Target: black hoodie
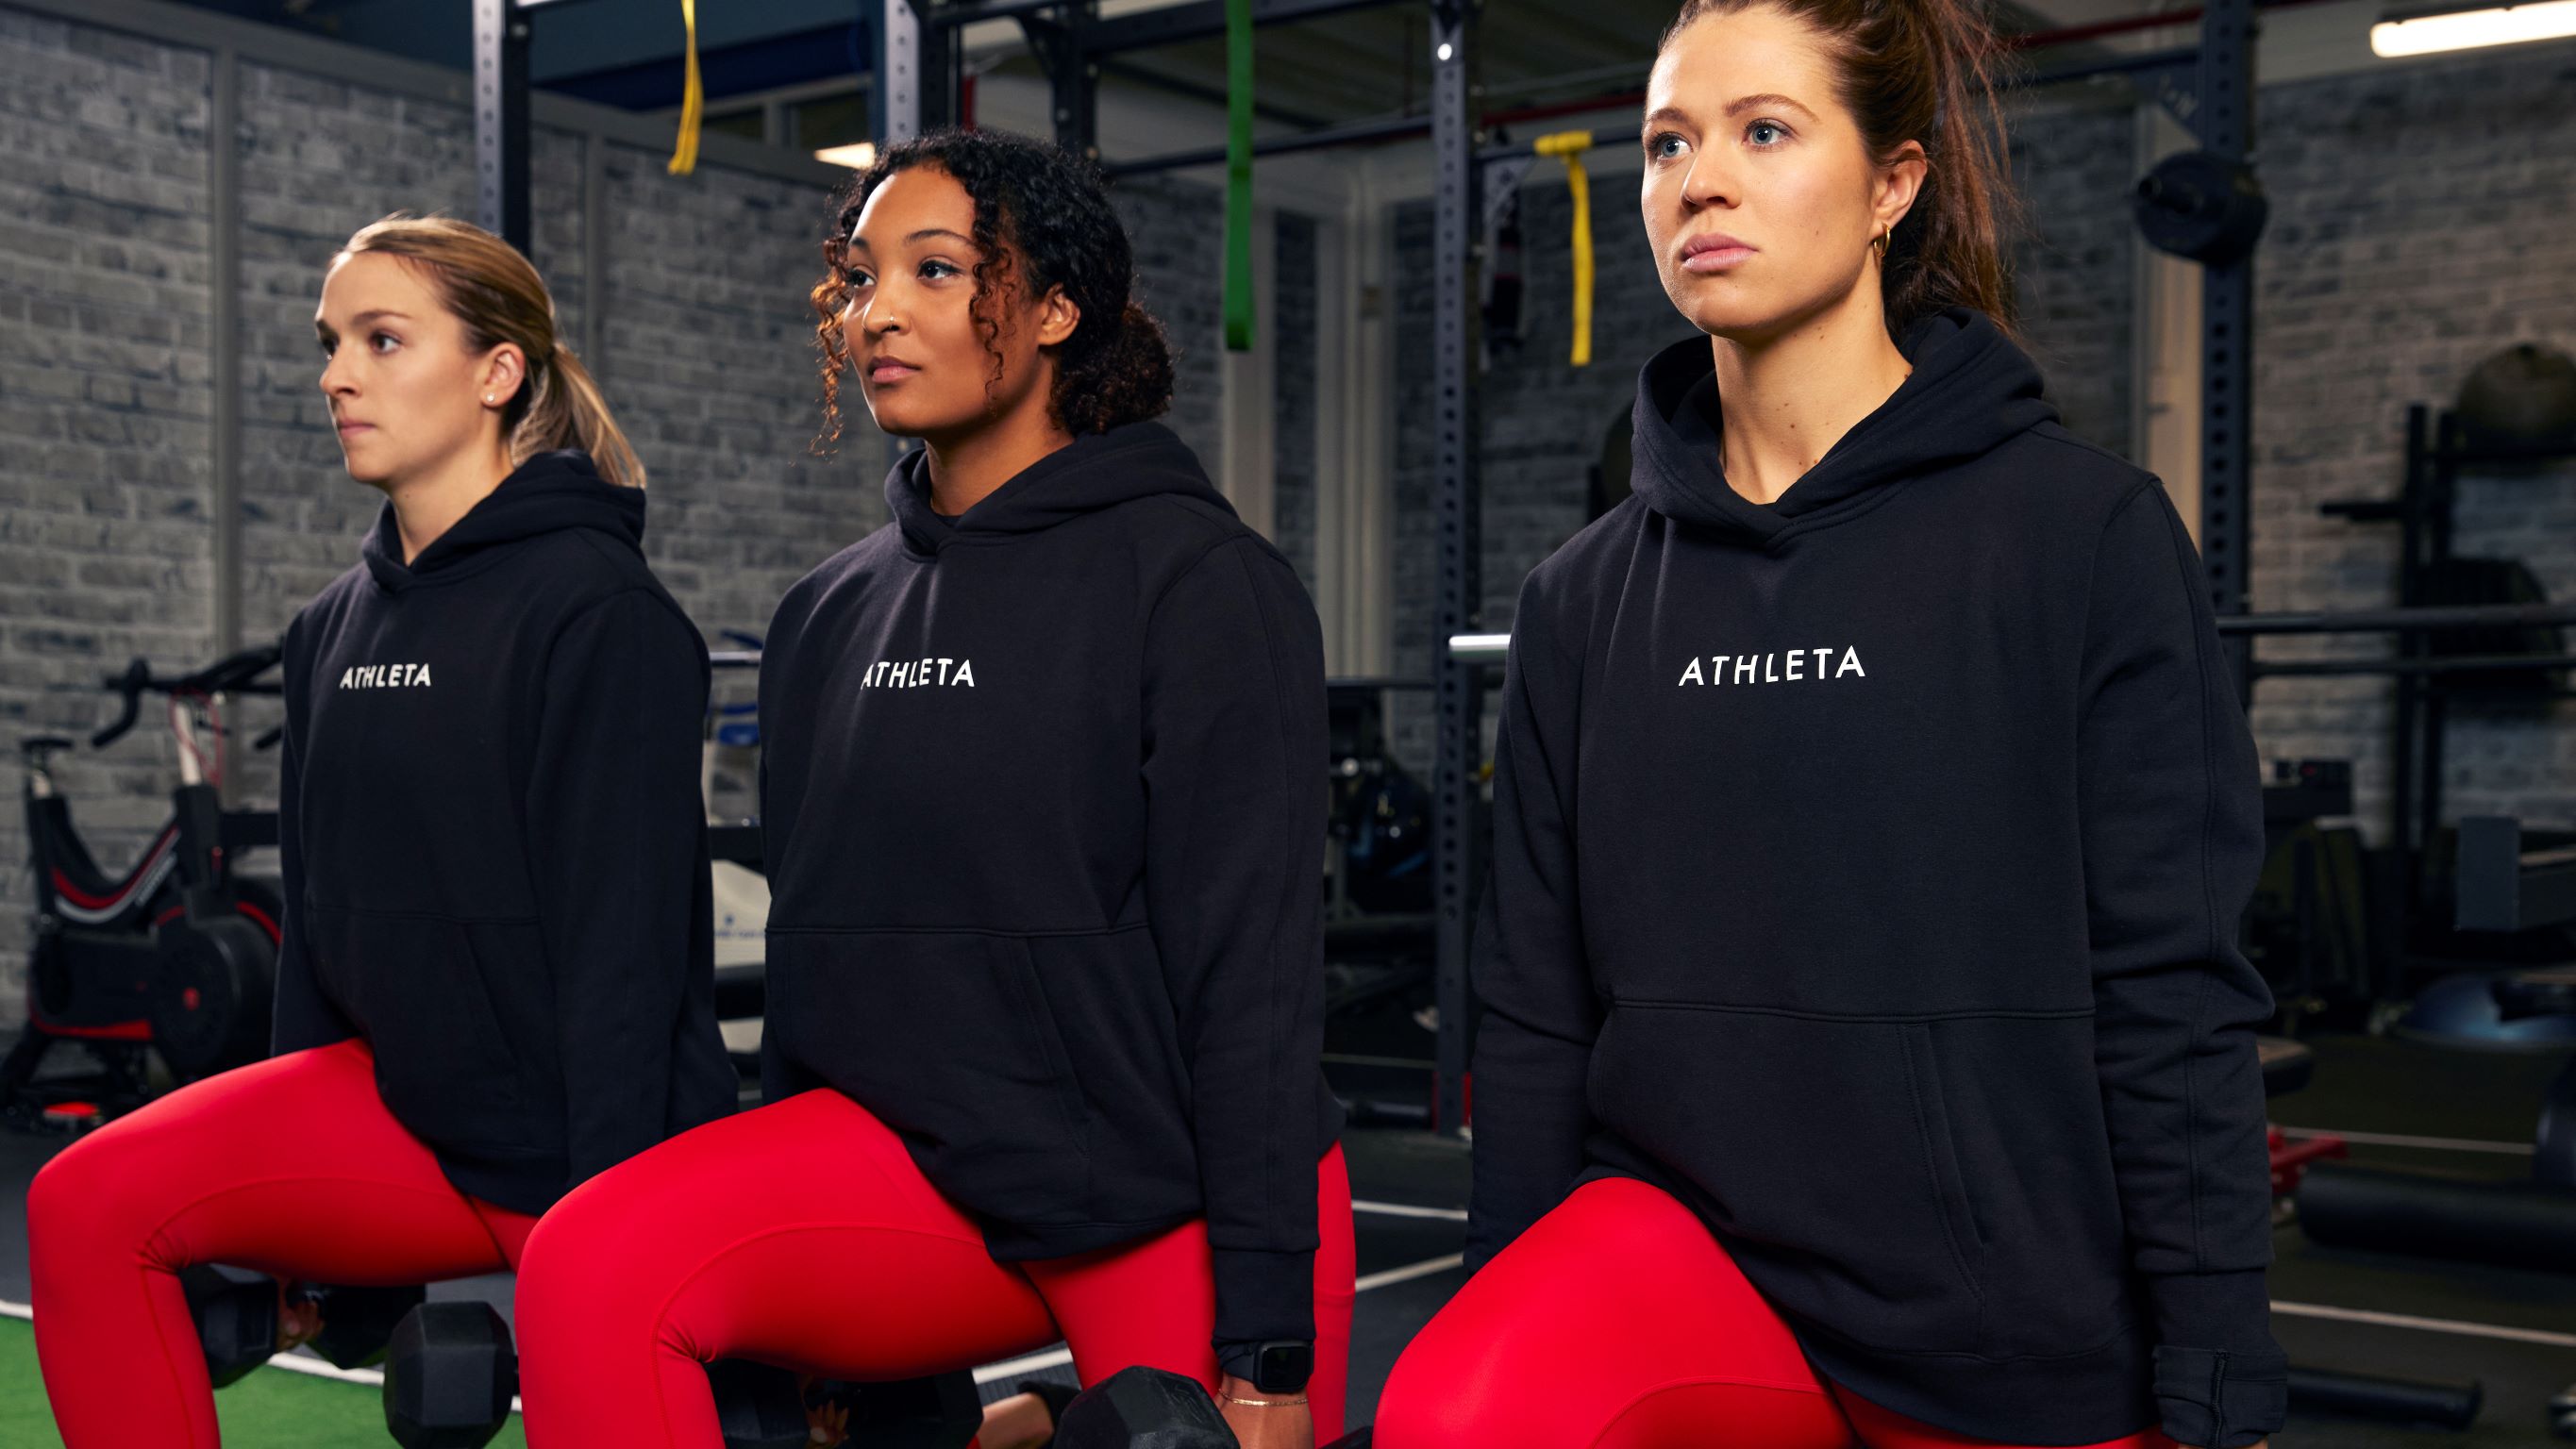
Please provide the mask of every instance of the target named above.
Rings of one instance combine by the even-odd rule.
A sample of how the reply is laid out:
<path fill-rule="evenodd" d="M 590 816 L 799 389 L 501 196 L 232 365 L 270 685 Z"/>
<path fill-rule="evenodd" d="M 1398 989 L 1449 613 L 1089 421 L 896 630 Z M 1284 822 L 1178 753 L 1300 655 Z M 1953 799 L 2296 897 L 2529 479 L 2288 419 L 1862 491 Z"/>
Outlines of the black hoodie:
<path fill-rule="evenodd" d="M 2233 941 L 2260 859 L 2259 777 L 2190 540 L 2156 478 L 2059 427 L 2032 362 L 1979 313 L 1957 307 L 1922 320 L 1898 343 L 1914 372 L 1770 507 L 1748 502 L 1722 476 L 1711 346 L 1693 338 L 1646 365 L 1635 411 L 1635 494 L 1533 571 L 1519 597 L 1499 731 L 1494 852 L 1475 973 L 1482 1000 L 1471 1262 L 1480 1264 L 1585 1179 L 1630 1175 L 1662 1186 L 1696 1209 L 1830 1377 L 1874 1402 L 1955 1432 L 2031 1445 L 2099 1442 L 2157 1421 L 2188 1445 L 2248 1443 L 2281 1424 L 2284 1362 L 2268 1331 L 2269 1194 L 2256 1028 L 2272 1003 Z"/>
<path fill-rule="evenodd" d="M 1339 1110 L 1321 1081 L 1321 846 L 1325 825 L 1325 718 L 1319 621 L 1287 562 L 1238 519 L 1169 429 L 1142 422 L 1076 440 L 1007 481 L 951 524 L 931 511 L 925 453 L 908 454 L 885 485 L 895 522 L 830 559 L 787 592 L 767 633 L 761 680 L 765 849 L 773 897 L 768 929 L 767 1097 L 822 1084 L 841 1091 L 896 1129 L 933 1185 L 980 1220 L 999 1260 L 1050 1258 L 1130 1242 L 1204 1215 L 1215 1257 L 1218 1350 L 1239 1372 L 1252 1342 L 1310 1338 L 1317 1164 L 1338 1133 Z"/>
<path fill-rule="evenodd" d="M 280 837 L 287 911 L 275 1003 L 274 1049 L 281 1053 L 360 1036 L 373 1048 L 377 1084 L 392 1115 L 430 1147 L 456 1187 L 506 1208 L 537 1215 L 581 1181 L 677 1132 L 730 1112 L 737 1087 L 712 1014 L 712 894 L 697 770 L 709 668 L 703 640 L 642 559 L 643 492 L 603 482 L 584 453 L 566 450 L 532 457 L 407 565 L 390 503 L 350 569 L 308 604 L 287 631 Z"/>

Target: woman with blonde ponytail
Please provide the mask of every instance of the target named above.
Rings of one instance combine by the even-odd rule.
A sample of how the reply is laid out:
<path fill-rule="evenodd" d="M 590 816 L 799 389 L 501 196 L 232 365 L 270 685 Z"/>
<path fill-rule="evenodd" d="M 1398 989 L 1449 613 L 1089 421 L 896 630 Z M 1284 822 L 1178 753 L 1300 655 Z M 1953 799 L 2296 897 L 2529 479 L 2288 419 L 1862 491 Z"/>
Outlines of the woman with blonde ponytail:
<path fill-rule="evenodd" d="M 2000 161 L 1992 34 L 1967 0 L 1689 0 L 1663 37 L 1645 101 L 1641 213 L 1667 295 L 1699 332 L 1643 367 L 1634 414 L 1635 494 L 1533 571 L 1519 595 L 1496 749 L 1493 863 L 1477 938 L 1476 1140 L 1467 1283 L 1398 1361 L 1380 1402 L 1378 1449 L 1597 1449 L 2257 1445 L 2283 1422 L 2286 1364 L 2268 1329 L 2269 1189 L 2255 1029 L 2272 1002 L 2233 942 L 2263 843 L 2256 762 L 2188 536 L 2155 477 L 2067 432 L 2012 331 L 2003 245 L 2015 206 Z"/>
<path fill-rule="evenodd" d="M 357 564 L 314 599 L 287 630 L 279 826 L 285 903 L 271 1060 L 191 1084 L 80 1140 L 40 1172 L 27 1197 L 38 1350 L 58 1428 L 68 1448 L 219 1442 L 208 1372 L 180 1272 L 218 1262 L 279 1278 L 281 1350 L 322 1327 L 283 1284 L 405 1285 L 514 1268 L 537 1217 L 584 1179 L 731 1108 L 737 1085 L 712 1015 L 710 888 L 696 758 L 709 670 L 703 640 L 642 559 L 643 471 L 592 380 L 555 334 L 552 304 L 534 268 L 502 240 L 455 220 L 396 216 L 363 227 L 331 261 L 316 318 L 324 390 L 350 475 L 386 496 Z"/>

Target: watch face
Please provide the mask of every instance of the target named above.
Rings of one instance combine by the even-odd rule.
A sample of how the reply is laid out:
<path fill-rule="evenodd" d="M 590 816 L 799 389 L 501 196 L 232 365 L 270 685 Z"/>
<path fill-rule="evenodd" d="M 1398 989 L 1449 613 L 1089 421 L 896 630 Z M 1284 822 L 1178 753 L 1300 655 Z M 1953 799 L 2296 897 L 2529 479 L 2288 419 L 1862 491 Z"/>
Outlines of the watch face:
<path fill-rule="evenodd" d="M 1282 1341 L 1261 1344 L 1256 1361 L 1255 1387 L 1266 1393 L 1288 1393 L 1304 1389 L 1311 1375 L 1313 1363 L 1313 1351 L 1311 1343 Z"/>

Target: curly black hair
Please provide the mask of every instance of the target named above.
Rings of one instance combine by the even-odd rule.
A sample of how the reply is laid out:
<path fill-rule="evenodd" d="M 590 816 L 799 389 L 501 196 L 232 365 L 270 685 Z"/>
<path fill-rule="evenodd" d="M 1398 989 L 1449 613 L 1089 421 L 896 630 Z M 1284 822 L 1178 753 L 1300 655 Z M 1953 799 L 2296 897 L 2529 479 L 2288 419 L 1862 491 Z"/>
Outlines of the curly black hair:
<path fill-rule="evenodd" d="M 962 185 L 974 206 L 973 239 L 984 258 L 973 267 L 975 294 L 970 308 L 993 361 L 987 396 L 1002 374 L 999 340 L 1009 325 L 1009 312 L 987 307 L 998 287 L 1016 283 L 1030 299 L 1061 286 L 1081 315 L 1074 334 L 1058 347 L 1050 407 L 1060 424 L 1077 436 L 1157 417 L 1170 407 L 1174 378 L 1170 347 L 1161 324 L 1135 300 L 1132 245 L 1094 170 L 1051 144 L 1002 131 L 942 130 L 891 145 L 835 199 L 832 232 L 822 248 L 828 271 L 812 290 L 828 445 L 840 435 L 839 380 L 851 361 L 839 321 L 847 302 L 845 242 L 874 189 L 898 172 L 927 165 Z"/>

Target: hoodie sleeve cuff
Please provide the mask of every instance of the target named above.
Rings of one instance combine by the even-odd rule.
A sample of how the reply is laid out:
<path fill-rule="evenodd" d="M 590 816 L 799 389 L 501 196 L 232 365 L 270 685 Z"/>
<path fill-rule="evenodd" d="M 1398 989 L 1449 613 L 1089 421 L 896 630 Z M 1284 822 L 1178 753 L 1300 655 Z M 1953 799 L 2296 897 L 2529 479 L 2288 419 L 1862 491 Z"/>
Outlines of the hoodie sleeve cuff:
<path fill-rule="evenodd" d="M 1224 1370 L 1248 1377 L 1255 1349 L 1262 1342 L 1279 1340 L 1312 1342 L 1314 1335 L 1313 1302 L 1313 1252 L 1219 1248 L 1211 1251 L 1216 1303 L 1213 1344 Z"/>
<path fill-rule="evenodd" d="M 2158 1332 L 2153 1385 L 2166 1435 L 2196 1449 L 2238 1449 L 2262 1440 L 2283 1427 L 2287 1405 L 2287 1358 L 2269 1334 L 2269 1299 L 2262 1269 L 2220 1273 L 2158 1275 L 2148 1280 Z"/>

